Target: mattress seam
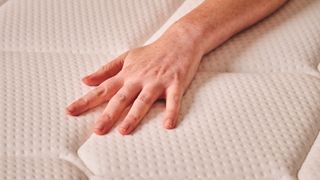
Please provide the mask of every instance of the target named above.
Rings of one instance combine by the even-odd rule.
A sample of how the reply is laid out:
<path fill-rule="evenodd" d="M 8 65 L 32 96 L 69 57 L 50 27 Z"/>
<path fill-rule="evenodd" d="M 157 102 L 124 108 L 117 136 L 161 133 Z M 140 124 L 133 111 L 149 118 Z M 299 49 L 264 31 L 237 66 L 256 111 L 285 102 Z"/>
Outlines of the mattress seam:
<path fill-rule="evenodd" d="M 88 52 L 84 52 L 64 51 L 34 51 L 14 50 L 1 50 L 0 48 L 0 53 L 17 53 L 36 54 L 51 54 L 70 55 L 77 55 L 82 56 L 86 55 L 91 56 L 89 55 L 100 56 L 106 56 L 111 55 L 106 53 Z M 216 71 L 202 70 L 198 70 L 197 73 L 221 73 L 240 74 L 293 74 L 297 75 L 308 76 L 320 80 L 320 75 L 313 74 L 305 72 L 298 72 L 300 71 L 292 72 L 286 72 L 282 71 L 276 72 L 262 72 L 242 71 L 244 72 L 237 71 L 233 72 L 231 71 Z"/>
<path fill-rule="evenodd" d="M 318 127 L 318 133 L 315 137 L 312 144 L 311 145 L 308 151 L 303 159 L 303 160 L 300 166 L 299 165 L 299 169 L 298 169 L 296 174 L 296 178 L 299 180 L 299 177 L 298 176 L 300 171 L 304 164 L 305 164 L 306 160 L 315 144 L 317 139 L 318 139 L 319 136 L 320 138 L 320 131 Z"/>

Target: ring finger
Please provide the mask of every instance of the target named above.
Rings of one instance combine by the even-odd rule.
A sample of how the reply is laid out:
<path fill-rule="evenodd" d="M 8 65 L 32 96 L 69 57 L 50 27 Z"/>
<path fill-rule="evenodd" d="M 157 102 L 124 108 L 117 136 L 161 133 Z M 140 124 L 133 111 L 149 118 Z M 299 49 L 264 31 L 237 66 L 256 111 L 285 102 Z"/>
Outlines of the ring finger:
<path fill-rule="evenodd" d="M 121 115 L 126 108 L 130 104 L 140 91 L 141 89 L 138 85 L 132 84 L 127 84 L 129 85 L 125 85 L 112 97 L 107 106 L 102 114 L 98 119 L 95 125 L 95 129 L 94 130 L 96 134 L 102 135 L 107 133 L 112 127 Z"/>

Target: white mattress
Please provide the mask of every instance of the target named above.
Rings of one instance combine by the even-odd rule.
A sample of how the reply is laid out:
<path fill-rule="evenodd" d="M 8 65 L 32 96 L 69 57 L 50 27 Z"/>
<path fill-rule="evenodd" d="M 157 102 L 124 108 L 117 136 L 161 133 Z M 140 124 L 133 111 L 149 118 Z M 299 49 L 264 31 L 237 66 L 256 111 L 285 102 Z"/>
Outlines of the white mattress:
<path fill-rule="evenodd" d="M 184 97 L 180 122 L 177 129 L 168 131 L 161 127 L 164 104 L 157 103 L 134 134 L 130 136 L 123 137 L 114 130 L 106 136 L 93 135 L 91 131 L 95 118 L 102 112 L 103 106 L 76 118 L 64 115 L 64 106 L 91 89 L 81 84 L 79 79 L 126 49 L 148 43 L 158 37 L 169 25 L 201 2 L 201 0 L 160 0 L 156 1 L 140 0 L 54 0 L 0 0 L 0 148 L 0 179 L 162 179 L 204 179 L 227 180 L 231 179 L 268 180 L 320 180 L 320 139 L 319 134 L 320 118 L 320 0 L 291 0 L 286 6 L 264 21 L 235 37 L 205 57 L 193 82 Z"/>

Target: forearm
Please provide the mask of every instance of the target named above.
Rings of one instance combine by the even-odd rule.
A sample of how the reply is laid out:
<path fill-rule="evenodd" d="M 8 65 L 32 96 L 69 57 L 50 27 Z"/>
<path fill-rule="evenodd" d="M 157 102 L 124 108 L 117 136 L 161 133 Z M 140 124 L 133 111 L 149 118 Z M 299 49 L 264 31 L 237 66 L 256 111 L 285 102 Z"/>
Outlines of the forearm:
<path fill-rule="evenodd" d="M 210 51 L 218 46 L 240 31 L 252 25 L 270 14 L 283 5 L 288 0 L 215 0 L 207 0 L 179 20 L 169 28 L 162 38 L 171 38 L 175 37 L 185 44 L 191 46 L 190 48 L 196 48 L 204 54 Z"/>

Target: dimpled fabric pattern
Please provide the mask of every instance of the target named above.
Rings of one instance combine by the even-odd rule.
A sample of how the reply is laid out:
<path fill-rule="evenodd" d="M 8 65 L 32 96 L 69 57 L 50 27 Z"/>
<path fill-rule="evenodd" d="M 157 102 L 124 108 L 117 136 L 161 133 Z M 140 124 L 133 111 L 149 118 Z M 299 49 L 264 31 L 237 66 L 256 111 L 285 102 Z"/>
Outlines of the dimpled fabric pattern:
<path fill-rule="evenodd" d="M 91 175 L 77 155 L 77 150 L 91 134 L 92 124 L 98 113 L 91 113 L 86 116 L 79 117 L 77 121 L 65 115 L 63 107 L 90 89 L 81 85 L 80 78 L 125 49 L 142 43 L 153 33 L 157 30 L 183 1 L 177 0 L 164 0 L 153 3 L 147 0 L 135 0 L 131 1 L 119 0 L 98 1 L 82 0 L 53 1 L 47 0 L 9 0 L 0 7 L 0 100 L 0 121 L 1 125 L 0 136 L 0 152 L 1 164 L 0 179 L 42 179 L 88 179 Z"/>
<path fill-rule="evenodd" d="M 164 103 L 157 103 L 133 135 L 124 137 L 114 130 L 105 136 L 92 135 L 93 122 L 103 110 L 103 106 L 76 118 L 64 115 L 64 107 L 73 100 L 91 89 L 80 83 L 79 79 L 128 48 L 150 43 L 160 36 L 168 26 L 202 2 L 201 0 L 162 0 L 157 1 L 139 0 L 93 0 L 0 0 L 0 112 L 0 179 L 90 179 L 94 180 L 111 179 L 201 179 L 232 180 L 236 179 L 279 180 L 318 180 L 320 165 L 319 131 L 320 125 L 320 81 L 319 77 L 320 51 L 320 0 L 291 0 L 286 6 L 264 21 L 238 35 L 205 57 L 193 82 L 184 97 L 178 129 L 168 131 L 162 128 Z"/>
<path fill-rule="evenodd" d="M 161 128 L 162 122 L 162 108 L 152 111 L 132 137 L 122 138 L 115 130 L 107 136 L 102 137 L 94 135 L 80 148 L 79 155 L 94 174 L 103 176 L 107 179 L 125 178 L 142 177 L 146 179 L 162 177 L 164 179 L 255 179 L 293 179 L 297 171 L 301 165 L 318 132 L 320 109 L 319 105 L 320 91 L 318 79 L 304 75 L 284 74 L 280 75 L 258 74 L 254 75 L 248 74 L 223 74 L 199 73 L 185 96 L 182 112 L 183 120 L 175 131 L 169 133 Z"/>
<path fill-rule="evenodd" d="M 88 178 L 82 172 L 74 166 L 68 162 L 56 158 L 40 157 L 11 157 L 7 156 L 1 158 L 0 171 L 1 173 L 7 176 L 0 179 L 6 179 L 10 180 L 15 179 L 40 179 L 61 180 L 84 180 Z"/>
<path fill-rule="evenodd" d="M 0 11 L 0 39 L 1 43 L 0 48 L 6 51 L 58 52 L 89 53 L 117 53 L 142 43 L 169 17 L 182 0 L 159 0 L 155 1 L 141 0 L 96 0 L 93 2 L 89 0 L 53 0 L 9 0 Z"/>

